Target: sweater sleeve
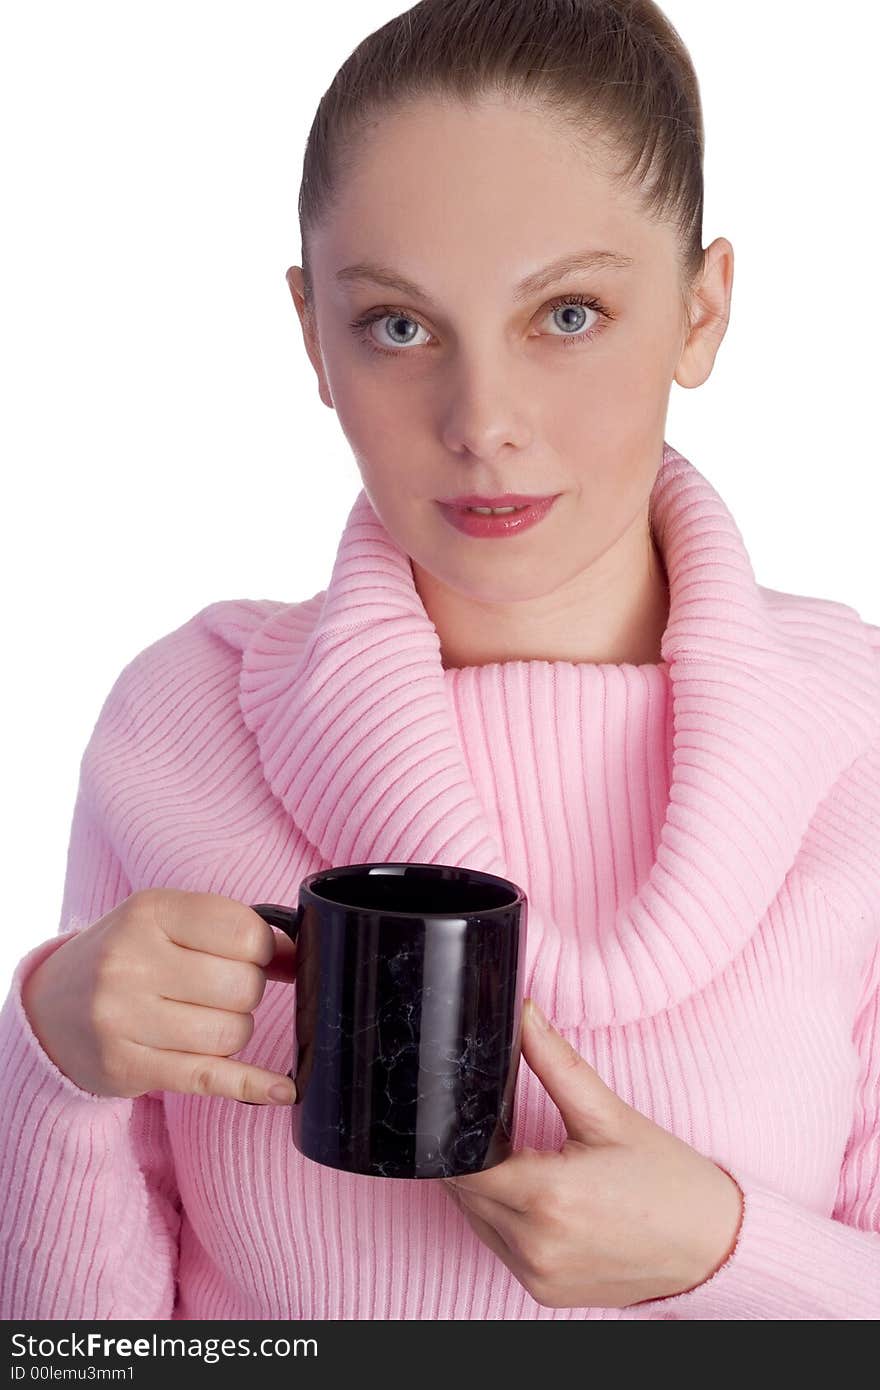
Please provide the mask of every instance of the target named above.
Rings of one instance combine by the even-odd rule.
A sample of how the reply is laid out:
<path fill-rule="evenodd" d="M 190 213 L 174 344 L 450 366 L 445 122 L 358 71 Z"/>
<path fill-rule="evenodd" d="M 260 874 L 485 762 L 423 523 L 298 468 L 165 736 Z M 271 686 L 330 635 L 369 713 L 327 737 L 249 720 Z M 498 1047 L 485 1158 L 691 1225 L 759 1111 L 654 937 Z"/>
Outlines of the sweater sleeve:
<path fill-rule="evenodd" d="M 860 1063 L 854 1116 L 841 1167 L 835 1201 L 831 1215 L 818 1214 L 760 1183 L 750 1173 L 715 1159 L 738 1184 L 743 1195 L 743 1215 L 734 1247 L 726 1262 L 708 1280 L 688 1292 L 639 1304 L 650 1317 L 696 1320 L 726 1319 L 811 1320 L 873 1320 L 880 1317 L 880 940 L 873 948 L 854 1026 L 853 1041 Z M 880 662 L 880 625 L 864 622 L 866 639 Z"/>
<path fill-rule="evenodd" d="M 743 1170 L 719 1163 L 740 1186 L 745 1201 L 738 1239 L 729 1258 L 707 1281 L 684 1293 L 639 1304 L 651 1317 L 697 1320 L 874 1320 L 880 1317 L 880 943 L 874 948 L 854 1030 L 854 1044 L 861 1062 L 854 1119 L 842 1162 L 834 1208 L 829 1216 L 819 1214 L 766 1187 Z"/>
<path fill-rule="evenodd" d="M 5 1320 L 170 1319 L 175 1300 L 180 1206 L 160 1091 L 132 1099 L 97 1096 L 82 1090 L 56 1067 L 33 1033 L 22 1004 L 22 984 L 40 962 L 130 894 L 132 889 L 92 807 L 81 770 L 69 841 L 60 928 L 57 935 L 37 946 L 20 960 L 0 1014 L 0 1100 L 5 1118 L 0 1137 L 0 1190 L 4 1195 L 0 1225 L 0 1318 Z"/>

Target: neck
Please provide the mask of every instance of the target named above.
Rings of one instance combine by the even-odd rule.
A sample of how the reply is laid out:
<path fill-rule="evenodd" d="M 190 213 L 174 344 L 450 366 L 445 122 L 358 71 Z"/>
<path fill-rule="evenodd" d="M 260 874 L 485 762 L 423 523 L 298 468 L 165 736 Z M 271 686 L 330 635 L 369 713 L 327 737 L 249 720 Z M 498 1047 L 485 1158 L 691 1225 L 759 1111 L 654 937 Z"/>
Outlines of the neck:
<path fill-rule="evenodd" d="M 651 533 L 646 512 L 593 565 L 550 594 L 537 599 L 503 603 L 481 602 L 451 589 L 410 560 L 416 589 L 440 639 L 443 669 L 516 660 L 535 660 L 645 665 L 661 663 L 661 642 L 669 618 L 669 590 L 663 557 Z"/>

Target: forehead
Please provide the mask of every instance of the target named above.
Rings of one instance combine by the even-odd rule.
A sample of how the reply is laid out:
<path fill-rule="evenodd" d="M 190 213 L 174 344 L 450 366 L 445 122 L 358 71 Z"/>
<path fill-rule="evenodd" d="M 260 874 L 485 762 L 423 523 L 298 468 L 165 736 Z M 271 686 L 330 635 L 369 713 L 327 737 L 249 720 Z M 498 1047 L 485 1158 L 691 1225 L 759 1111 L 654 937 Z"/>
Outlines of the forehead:
<path fill-rule="evenodd" d="M 327 281 L 348 266 L 369 262 L 398 270 L 421 282 L 453 281 L 457 271 L 478 273 L 511 287 L 540 266 L 578 250 L 608 251 L 633 263 L 644 263 L 664 252 L 662 229 L 649 222 L 606 172 L 607 151 L 593 156 L 545 115 L 503 103 L 466 107 L 459 103 L 423 103 L 370 125 L 358 140 L 339 188 L 334 208 L 309 245 L 316 272 Z M 610 271 L 613 259 L 607 258 L 595 268 Z"/>

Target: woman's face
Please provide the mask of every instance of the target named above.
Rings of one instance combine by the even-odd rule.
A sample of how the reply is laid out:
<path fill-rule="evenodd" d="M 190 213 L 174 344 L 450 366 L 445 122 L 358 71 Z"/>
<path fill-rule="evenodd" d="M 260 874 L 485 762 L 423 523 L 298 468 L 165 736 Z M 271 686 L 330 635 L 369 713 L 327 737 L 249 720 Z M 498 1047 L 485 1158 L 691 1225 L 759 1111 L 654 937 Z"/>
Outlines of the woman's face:
<path fill-rule="evenodd" d="M 697 386 L 708 375 L 726 322 L 732 272 L 727 242 L 710 247 L 707 298 L 695 307 L 683 304 L 672 229 L 649 222 L 615 192 L 600 170 L 544 115 L 524 107 L 486 100 L 473 108 L 430 100 L 381 121 L 367 134 L 331 219 L 310 244 L 316 313 L 313 329 L 302 309 L 300 268 L 287 272 L 324 402 L 334 407 L 356 458 L 369 499 L 383 524 L 435 586 L 477 603 L 502 604 L 577 590 L 578 580 L 626 534 L 647 533 L 647 504 L 661 459 L 671 382 Z M 472 493 L 493 494 L 562 494 L 540 524 L 504 540 L 474 539 L 449 525 L 435 499 Z M 609 251 L 625 262 L 554 273 L 521 293 L 517 287 L 549 264 L 589 250 Z M 370 262 L 410 285 L 395 288 L 353 268 Z"/>

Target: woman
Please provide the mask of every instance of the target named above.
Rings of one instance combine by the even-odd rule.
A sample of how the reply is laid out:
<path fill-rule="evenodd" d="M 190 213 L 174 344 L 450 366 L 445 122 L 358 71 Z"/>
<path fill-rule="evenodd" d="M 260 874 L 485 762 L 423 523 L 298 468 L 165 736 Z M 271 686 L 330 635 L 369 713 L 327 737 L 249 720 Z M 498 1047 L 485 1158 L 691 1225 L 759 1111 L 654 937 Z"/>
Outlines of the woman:
<path fill-rule="evenodd" d="M 304 263 L 287 274 L 323 402 L 337 411 L 365 484 L 347 520 L 328 589 L 303 602 L 219 601 L 137 656 L 111 690 L 83 758 L 59 934 L 22 960 L 1 1016 L 8 1131 L 2 1174 L 12 1194 L 3 1317 L 312 1318 L 875 1318 L 880 1312 L 880 957 L 880 631 L 848 606 L 757 586 L 737 525 L 711 484 L 663 438 L 671 382 L 695 388 L 708 378 L 729 317 L 734 254 L 723 237 L 702 250 L 702 127 L 697 82 L 681 39 L 649 0 L 487 3 L 425 0 L 363 41 L 324 95 L 308 141 L 300 205 Z M 292 960 L 260 938 L 247 958 L 267 987 L 245 1045 L 217 1047 L 216 1011 L 251 1019 L 218 926 L 209 991 L 208 952 L 186 959 L 210 894 L 243 930 L 247 902 L 294 902 L 301 877 L 324 865 L 380 860 L 459 863 L 512 877 L 530 898 L 526 987 L 553 1026 L 525 1013 L 514 1155 L 494 1169 L 452 1182 L 376 1181 L 311 1164 L 292 1147 L 286 1109 L 223 1103 L 264 1100 L 290 1064 Z M 138 1063 L 114 1092 L 77 1030 L 111 928 L 139 968 L 116 970 L 117 1023 Z"/>

